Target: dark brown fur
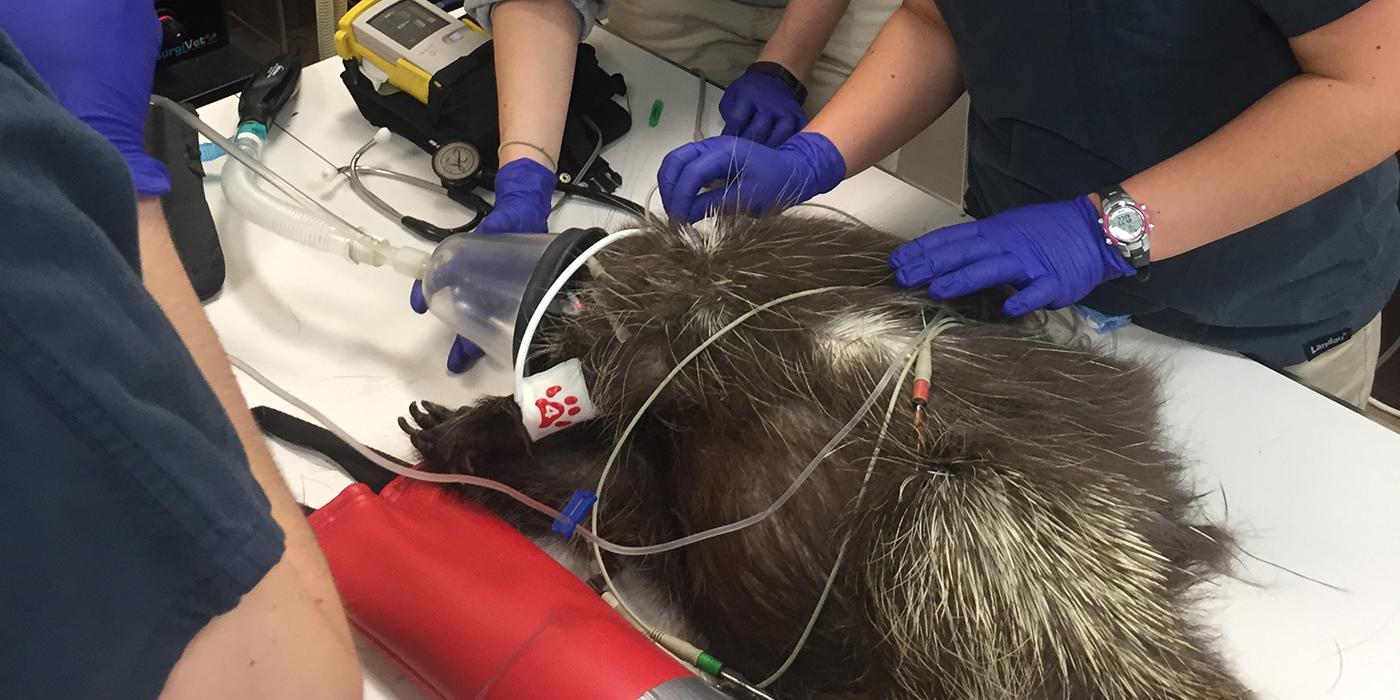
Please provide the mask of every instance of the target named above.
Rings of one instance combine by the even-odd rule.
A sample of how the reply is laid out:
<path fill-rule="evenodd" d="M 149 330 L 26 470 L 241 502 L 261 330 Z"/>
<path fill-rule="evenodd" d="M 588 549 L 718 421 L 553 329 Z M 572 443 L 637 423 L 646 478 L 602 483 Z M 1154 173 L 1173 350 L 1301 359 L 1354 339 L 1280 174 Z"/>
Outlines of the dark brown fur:
<path fill-rule="evenodd" d="M 638 567 L 673 596 L 715 653 L 755 679 L 767 675 L 787 656 L 810 614 L 840 545 L 849 537 L 848 554 L 814 635 L 774 691 L 783 698 L 1248 698 L 1187 614 L 1190 587 L 1201 577 L 1222 571 L 1228 545 L 1222 532 L 1198 523 L 1178 458 L 1159 444 L 1157 377 L 1144 366 L 1050 343 L 1026 324 L 968 321 L 935 340 L 928 441 L 917 451 L 906 382 L 861 508 L 853 508 L 883 417 L 889 392 L 786 507 L 760 526 L 644 560 L 610 560 L 610 567 Z M 893 290 L 885 258 L 898 241 L 867 227 L 791 215 L 761 219 L 725 219 L 711 232 L 653 224 L 646 235 L 619 243 L 599 256 L 605 273 L 587 284 L 584 313 L 542 330 L 537 347 L 553 361 L 581 358 L 602 417 L 531 445 L 510 398 L 491 399 L 447 416 L 429 416 L 415 439 L 432 469 L 473 471 L 512 484 L 548 503 L 563 504 L 575 488 L 592 489 L 615 438 L 646 396 L 679 359 L 743 311 L 794 291 L 840 285 L 843 291 L 804 298 L 763 313 L 718 341 L 675 379 L 644 418 L 608 483 L 602 504 L 601 535 L 628 544 L 654 544 L 741 518 L 767 507 L 847 419 L 937 309 L 918 291 Z M 502 498 L 471 491 L 529 533 L 542 532 L 549 522 Z M 886 319 L 876 325 L 844 323 L 873 313 Z"/>

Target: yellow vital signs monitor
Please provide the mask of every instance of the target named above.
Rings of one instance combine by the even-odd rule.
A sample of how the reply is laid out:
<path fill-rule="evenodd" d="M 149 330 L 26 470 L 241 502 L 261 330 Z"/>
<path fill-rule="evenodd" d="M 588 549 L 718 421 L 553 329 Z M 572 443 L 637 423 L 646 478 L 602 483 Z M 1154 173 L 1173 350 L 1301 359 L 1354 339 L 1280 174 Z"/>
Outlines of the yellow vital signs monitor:
<path fill-rule="evenodd" d="M 466 41 L 471 31 L 485 33 L 474 24 L 454 17 L 427 0 L 362 0 L 339 20 L 335 40 L 336 52 L 344 59 L 358 62 L 362 73 L 384 93 L 395 87 L 427 104 L 430 82 L 436 73 L 471 52 L 480 42 Z"/>

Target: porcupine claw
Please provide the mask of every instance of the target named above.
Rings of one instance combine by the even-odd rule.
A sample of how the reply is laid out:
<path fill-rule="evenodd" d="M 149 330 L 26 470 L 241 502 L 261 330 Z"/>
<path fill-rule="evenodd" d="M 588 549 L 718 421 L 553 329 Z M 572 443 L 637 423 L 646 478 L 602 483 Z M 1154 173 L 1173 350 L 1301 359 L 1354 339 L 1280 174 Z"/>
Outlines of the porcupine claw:
<path fill-rule="evenodd" d="M 412 424 L 402 415 L 397 420 L 398 424 L 401 429 L 409 438 L 412 445 L 422 454 L 429 454 L 435 437 L 434 432 L 451 413 L 448 409 L 438 404 L 426 401 L 420 401 L 409 404 L 408 412 L 412 418 Z"/>

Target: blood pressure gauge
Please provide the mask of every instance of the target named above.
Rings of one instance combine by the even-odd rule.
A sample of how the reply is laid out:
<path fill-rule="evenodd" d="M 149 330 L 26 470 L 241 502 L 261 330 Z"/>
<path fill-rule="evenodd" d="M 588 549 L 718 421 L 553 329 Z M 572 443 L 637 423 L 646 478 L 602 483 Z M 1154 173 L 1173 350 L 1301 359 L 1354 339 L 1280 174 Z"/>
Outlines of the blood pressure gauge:
<path fill-rule="evenodd" d="M 358 61 L 362 72 L 383 92 L 385 83 L 410 94 L 426 104 L 431 77 L 478 46 L 481 41 L 470 41 L 470 34 L 478 28 L 454 17 L 426 0 L 363 0 L 340 19 L 335 37 L 336 51 L 343 59 Z"/>

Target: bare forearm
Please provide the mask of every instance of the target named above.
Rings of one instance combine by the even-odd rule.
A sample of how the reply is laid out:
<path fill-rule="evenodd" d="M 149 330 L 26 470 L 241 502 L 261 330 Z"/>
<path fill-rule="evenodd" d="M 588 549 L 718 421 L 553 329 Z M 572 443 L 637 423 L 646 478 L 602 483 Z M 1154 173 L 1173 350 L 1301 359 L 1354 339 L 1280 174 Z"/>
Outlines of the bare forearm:
<path fill-rule="evenodd" d="M 567 107 L 569 102 L 579 38 L 579 22 L 576 11 L 564 0 L 507 0 L 494 7 L 492 18 L 496 56 L 498 101 L 501 142 L 520 141 L 542 148 L 557 163 L 561 145 Z M 526 145 L 505 145 L 500 154 L 502 163 L 522 157 L 530 158 L 547 166 L 551 165 L 538 151 Z"/>
<path fill-rule="evenodd" d="M 1380 105 L 1370 91 L 1314 76 L 1301 76 L 1278 88 L 1231 123 L 1190 149 L 1126 181 L 1124 188 L 1150 207 L 1156 229 L 1152 238 L 1153 259 L 1167 258 L 1231 235 L 1306 203 L 1394 154 L 1399 146 L 1393 136 L 1400 117 L 1395 105 Z"/>
<path fill-rule="evenodd" d="M 1392 156 L 1400 146 L 1400 39 L 1400 1 L 1374 0 L 1341 20 L 1293 41 L 1305 73 L 1279 86 L 1219 131 L 1192 147 L 1123 183 L 1128 192 L 1149 207 L 1155 223 L 1151 255 L 1156 260 L 1171 257 L 1233 234 L 1306 203 Z"/>
<path fill-rule="evenodd" d="M 164 312 L 222 405 L 243 444 L 252 475 L 269 498 L 273 517 L 284 531 L 286 552 L 282 562 L 293 562 L 303 587 L 330 628 L 349 646 L 349 630 L 325 561 L 301 512 L 276 466 L 238 388 L 220 342 L 188 280 L 171 241 L 158 198 L 143 198 L 138 204 L 140 249 L 145 287 Z"/>
<path fill-rule="evenodd" d="M 958 51 L 950 33 L 933 6 L 933 0 L 907 0 L 890 18 L 855 71 L 828 104 L 804 130 L 821 133 L 832 141 L 846 160 L 848 176 L 865 169 L 898 148 L 944 113 L 963 93 Z"/>
<path fill-rule="evenodd" d="M 783 66 L 800 80 L 806 81 L 849 4 L 849 0 L 792 0 L 785 10 L 777 28 L 760 53 L 759 60 L 775 62 Z"/>

